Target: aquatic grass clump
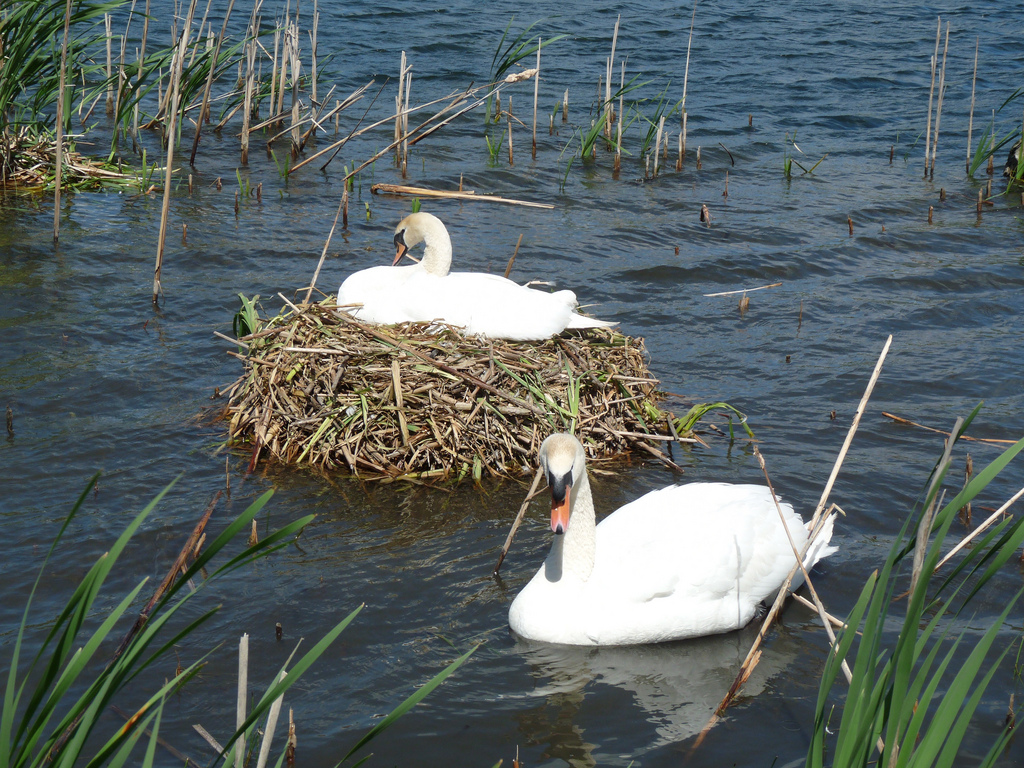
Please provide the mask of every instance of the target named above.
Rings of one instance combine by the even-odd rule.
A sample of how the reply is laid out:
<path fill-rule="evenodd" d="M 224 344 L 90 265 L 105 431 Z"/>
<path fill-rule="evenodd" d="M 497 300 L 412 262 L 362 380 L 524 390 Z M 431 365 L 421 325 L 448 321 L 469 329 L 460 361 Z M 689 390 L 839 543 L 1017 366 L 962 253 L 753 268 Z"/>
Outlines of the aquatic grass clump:
<path fill-rule="evenodd" d="M 56 182 L 55 172 L 58 147 L 56 135 L 52 131 L 31 126 L 23 126 L 0 135 L 0 189 L 8 191 L 45 191 L 54 189 Z M 65 143 L 63 151 L 61 188 L 83 191 L 100 189 L 109 186 L 134 186 L 139 184 L 139 175 L 124 173 L 117 165 L 102 158 L 87 157 Z"/>
<path fill-rule="evenodd" d="M 206 532 L 217 498 L 209 505 L 166 575 L 108 660 L 114 629 L 132 616 L 148 578 L 143 578 L 111 610 L 98 610 L 97 599 L 132 539 L 171 487 L 167 488 L 134 517 L 110 548 L 99 557 L 55 618 L 31 618 L 33 601 L 43 584 L 44 572 L 73 521 L 97 485 L 98 474 L 87 486 L 60 527 L 30 593 L 11 651 L 0 713 L 0 765 L 15 768 L 80 765 L 117 767 L 127 764 L 148 767 L 157 763 L 156 746 L 161 744 L 187 765 L 197 765 L 159 739 L 165 702 L 200 672 L 209 653 L 201 653 L 187 666 L 174 659 L 192 634 L 217 613 L 217 606 L 197 614 L 190 606 L 208 584 L 290 544 L 314 518 L 312 514 L 295 520 L 242 548 L 233 545 L 271 498 L 272 491 L 263 494 L 210 541 Z M 243 764 L 238 755 L 251 755 L 263 732 L 259 765 L 265 765 L 283 695 L 331 645 L 360 611 L 360 605 L 301 656 L 291 655 L 263 695 L 255 699 L 248 715 L 244 703 L 238 710 L 238 728 L 218 751 L 215 761 L 227 767 Z M 453 673 L 475 650 L 474 646 L 418 689 L 358 740 L 338 764 L 348 761 Z M 124 702 L 126 689 L 142 672 L 154 679 L 152 695 L 106 735 L 106 710 Z M 28 634 L 48 627 L 46 635 L 26 668 L 23 657 Z M 155 671 L 160 665 L 177 670 L 168 679 Z M 131 755 L 144 735 L 146 744 L 144 756 Z M 239 698 L 245 703 L 251 692 L 244 685 Z M 281 766 L 290 750 L 284 749 L 275 765 Z"/>
<path fill-rule="evenodd" d="M 360 477 L 413 479 L 516 476 L 532 472 L 541 440 L 556 430 L 579 434 L 596 464 L 637 451 L 676 467 L 664 444 L 690 442 L 699 409 L 681 419 L 657 405 L 664 396 L 647 366 L 643 340 L 605 329 L 572 332 L 541 342 L 518 342 L 465 335 L 455 328 L 418 323 L 382 327 L 360 323 L 329 299 L 319 304 L 291 305 L 237 341 L 245 345 L 244 372 L 230 390 L 224 417 L 229 420 L 229 441 L 252 446 L 254 464 L 263 452 L 284 464 L 304 464 L 324 469 L 346 468 Z"/>
<path fill-rule="evenodd" d="M 965 420 L 958 420 L 944 452 L 934 468 L 916 514 L 904 524 L 880 570 L 871 573 L 829 655 L 821 679 L 813 733 L 806 763 L 808 768 L 832 766 L 954 766 L 968 728 L 995 673 L 1010 647 L 994 648 L 1005 623 L 1020 596 L 1020 592 L 982 629 L 969 611 L 972 599 L 1024 544 L 1024 518 L 1003 514 L 1024 493 L 1024 488 L 942 558 L 950 528 L 960 510 L 986 488 L 1024 448 L 1023 438 L 974 476 L 949 503 L 943 503 L 943 481 L 951 465 L 951 451 L 981 406 Z M 1014 730 L 1009 718 L 985 756 L 972 764 L 987 766 L 996 763 Z M 849 683 L 838 726 L 833 711 L 834 692 L 840 671 L 852 655 L 852 670 L 845 668 Z M 963 553 L 947 574 L 938 571 L 959 552 Z M 957 634 L 950 625 L 958 620 L 968 626 Z"/>

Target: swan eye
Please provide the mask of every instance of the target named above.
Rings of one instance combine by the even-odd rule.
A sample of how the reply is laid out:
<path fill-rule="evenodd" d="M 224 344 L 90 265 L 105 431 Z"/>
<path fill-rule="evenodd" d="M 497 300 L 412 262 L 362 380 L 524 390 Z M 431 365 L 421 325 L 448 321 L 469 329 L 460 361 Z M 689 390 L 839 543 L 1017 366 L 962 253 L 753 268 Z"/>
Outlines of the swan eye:
<path fill-rule="evenodd" d="M 404 237 L 406 230 L 402 229 L 394 235 L 394 243 L 397 249 L 400 245 L 403 249 L 407 248 Z"/>

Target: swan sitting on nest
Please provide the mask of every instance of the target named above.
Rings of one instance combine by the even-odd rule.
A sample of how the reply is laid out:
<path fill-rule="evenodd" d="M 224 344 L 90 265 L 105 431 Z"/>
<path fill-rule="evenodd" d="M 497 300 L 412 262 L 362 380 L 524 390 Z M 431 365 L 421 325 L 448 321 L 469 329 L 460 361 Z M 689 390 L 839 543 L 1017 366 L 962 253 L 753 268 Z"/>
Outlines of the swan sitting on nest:
<path fill-rule="evenodd" d="M 467 333 L 512 340 L 543 340 L 570 328 L 608 327 L 615 324 L 578 314 L 576 295 L 568 290 L 549 293 L 521 286 L 503 277 L 475 272 L 450 272 L 452 249 L 449 235 L 441 220 L 425 211 L 404 217 L 395 230 L 396 255 L 392 265 L 369 268 L 349 275 L 338 291 L 338 306 L 362 304 L 350 311 L 357 319 L 378 324 L 390 324 L 415 321 L 436 321 L 463 328 Z M 408 250 L 422 241 L 426 244 L 421 262 L 410 266 L 396 266 Z"/>
<path fill-rule="evenodd" d="M 539 458 L 552 493 L 551 527 L 556 535 L 545 564 L 514 600 L 509 611 L 509 625 L 518 636 L 533 640 L 574 645 L 624 645 L 662 642 L 731 631 L 745 626 L 755 615 L 762 600 L 776 594 L 796 561 L 793 546 L 802 551 L 810 533 L 789 504 L 778 504 L 767 486 L 695 483 L 658 489 L 620 508 L 597 526 L 582 444 L 570 434 L 555 434 L 543 441 Z M 803 559 L 806 570 L 837 550 L 829 544 L 834 520 L 827 518 Z"/>

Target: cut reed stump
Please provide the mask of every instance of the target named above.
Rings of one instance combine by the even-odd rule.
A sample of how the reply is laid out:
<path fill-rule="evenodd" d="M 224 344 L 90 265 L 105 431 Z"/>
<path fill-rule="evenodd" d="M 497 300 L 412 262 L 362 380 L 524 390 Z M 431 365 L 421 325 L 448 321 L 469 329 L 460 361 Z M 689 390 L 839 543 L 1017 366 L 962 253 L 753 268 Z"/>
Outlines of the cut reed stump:
<path fill-rule="evenodd" d="M 648 368 L 643 340 L 603 328 L 570 333 L 541 342 L 517 342 L 463 335 L 457 328 L 419 323 L 377 327 L 359 322 L 328 299 L 319 304 L 291 305 L 238 340 L 246 353 L 229 352 L 243 361 L 244 373 L 231 387 L 224 418 L 229 420 L 229 443 L 251 447 L 254 467 L 261 455 L 282 463 L 330 470 L 341 468 L 368 479 L 452 479 L 515 476 L 532 473 L 541 441 L 554 431 L 569 430 L 580 436 L 594 462 L 608 461 L 638 452 L 676 468 L 665 444 L 693 442 L 690 423 L 657 406 L 663 395 Z"/>

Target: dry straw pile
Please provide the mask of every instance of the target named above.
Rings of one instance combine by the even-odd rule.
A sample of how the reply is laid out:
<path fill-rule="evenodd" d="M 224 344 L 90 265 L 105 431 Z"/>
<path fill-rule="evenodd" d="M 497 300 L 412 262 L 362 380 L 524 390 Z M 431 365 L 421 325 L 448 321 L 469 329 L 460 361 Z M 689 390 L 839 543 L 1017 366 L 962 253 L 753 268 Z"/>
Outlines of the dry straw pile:
<path fill-rule="evenodd" d="M 692 442 L 682 422 L 656 405 L 661 396 L 647 367 L 643 340 L 602 329 L 564 335 L 542 342 L 514 342 L 465 336 L 456 329 L 418 324 L 385 327 L 363 324 L 335 307 L 333 298 L 319 304 L 289 305 L 275 318 L 250 324 L 251 333 L 242 337 L 244 373 L 230 389 L 225 415 L 230 421 L 230 441 L 253 445 L 253 463 L 266 454 L 281 462 L 329 469 L 341 467 L 365 478 L 452 478 L 517 475 L 533 471 L 540 442 L 551 432 L 568 429 L 579 435 L 596 461 L 639 451 L 674 466 L 663 448 L 667 441 Z"/>

